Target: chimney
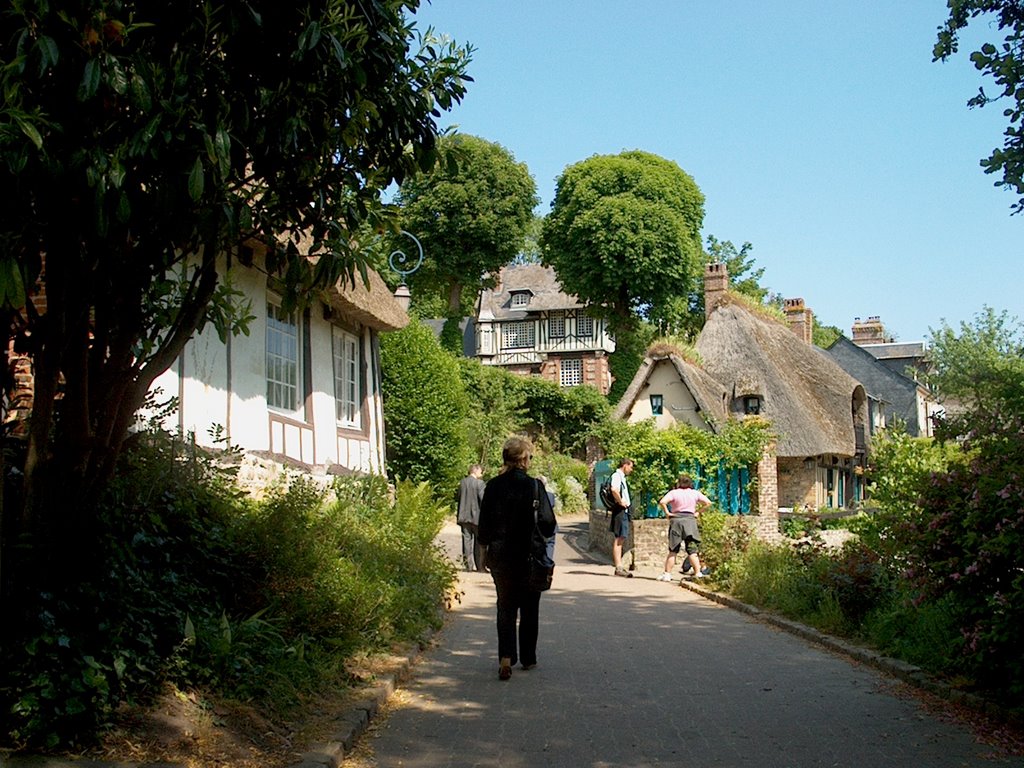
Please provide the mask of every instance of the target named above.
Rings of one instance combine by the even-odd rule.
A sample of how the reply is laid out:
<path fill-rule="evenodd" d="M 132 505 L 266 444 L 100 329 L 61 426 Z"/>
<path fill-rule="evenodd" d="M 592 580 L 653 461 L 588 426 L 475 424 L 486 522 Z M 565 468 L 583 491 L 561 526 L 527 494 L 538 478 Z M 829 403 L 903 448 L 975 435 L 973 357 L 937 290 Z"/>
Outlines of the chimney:
<path fill-rule="evenodd" d="M 706 266 L 704 278 L 704 293 L 705 315 L 708 319 L 723 298 L 728 288 L 728 271 L 725 263 L 711 263 Z"/>
<path fill-rule="evenodd" d="M 802 298 L 784 299 L 784 311 L 791 330 L 802 340 L 811 345 L 813 337 L 813 314 L 810 309 L 806 308 Z"/>
<path fill-rule="evenodd" d="M 863 323 L 859 317 L 855 318 L 852 328 L 852 340 L 854 344 L 860 345 L 885 343 L 885 332 L 879 316 L 870 316 Z"/>

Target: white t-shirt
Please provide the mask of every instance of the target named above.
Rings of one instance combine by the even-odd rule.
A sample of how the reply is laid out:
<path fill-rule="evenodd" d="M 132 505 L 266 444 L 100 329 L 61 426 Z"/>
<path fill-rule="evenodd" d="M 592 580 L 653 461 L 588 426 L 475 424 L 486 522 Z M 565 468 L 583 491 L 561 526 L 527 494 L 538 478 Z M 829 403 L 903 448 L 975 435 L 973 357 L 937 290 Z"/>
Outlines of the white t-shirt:
<path fill-rule="evenodd" d="M 628 487 L 623 470 L 619 468 L 612 475 L 610 483 L 612 489 L 618 492 L 623 505 L 628 508 L 631 503 Z"/>

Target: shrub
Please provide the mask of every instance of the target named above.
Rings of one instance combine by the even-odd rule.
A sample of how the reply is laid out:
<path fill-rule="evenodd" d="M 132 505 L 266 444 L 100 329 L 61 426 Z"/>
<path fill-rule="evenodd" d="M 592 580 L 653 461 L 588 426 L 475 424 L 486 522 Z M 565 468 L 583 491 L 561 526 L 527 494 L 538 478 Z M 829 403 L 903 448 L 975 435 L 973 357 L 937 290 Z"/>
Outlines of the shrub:
<path fill-rule="evenodd" d="M 435 484 L 443 498 L 450 498 L 471 460 L 467 432 L 469 404 L 456 359 L 442 349 L 430 328 L 414 320 L 405 329 L 382 335 L 382 383 L 388 464 L 394 477 Z"/>
<path fill-rule="evenodd" d="M 398 483 L 393 504 L 384 477 L 338 480 L 335 503 L 325 504 L 323 490 L 302 479 L 272 492 L 259 504 L 243 500 L 213 457 L 161 434 L 145 434 L 128 451 L 99 513 L 96 542 L 87 542 L 95 569 L 78 572 L 76 581 L 38 595 L 0 638 L 0 719 L 10 744 L 52 747 L 90 741 L 120 702 L 142 700 L 165 680 L 251 701 L 266 712 L 281 711 L 326 680 L 336 681 L 347 654 L 419 637 L 426 628 L 439 626 L 442 606 L 455 583 L 455 568 L 433 543 L 447 510 L 426 484 Z"/>

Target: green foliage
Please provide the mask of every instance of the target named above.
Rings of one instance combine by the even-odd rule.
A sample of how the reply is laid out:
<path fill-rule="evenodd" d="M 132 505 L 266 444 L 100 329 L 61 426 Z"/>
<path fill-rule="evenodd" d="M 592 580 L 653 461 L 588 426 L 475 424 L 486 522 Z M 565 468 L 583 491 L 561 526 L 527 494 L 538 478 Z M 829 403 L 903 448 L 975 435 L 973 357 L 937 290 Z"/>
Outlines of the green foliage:
<path fill-rule="evenodd" d="M 763 305 L 775 300 L 761 284 L 764 273 L 764 267 L 754 268 L 755 261 L 750 254 L 754 246 L 745 241 L 739 249 L 730 241 L 721 241 L 711 234 L 706 237 L 706 249 L 702 257 L 702 267 L 712 263 L 725 263 L 729 278 L 729 289 L 733 294 L 747 297 L 756 305 Z M 705 320 L 705 309 L 703 285 L 699 279 L 688 294 L 675 297 L 651 308 L 650 320 L 663 334 L 678 335 L 690 340 L 694 340 L 702 328 Z"/>
<path fill-rule="evenodd" d="M 408 178 L 401 186 L 396 201 L 401 208 L 402 227 L 417 236 L 430 256 L 418 271 L 409 277 L 414 305 L 424 296 L 443 296 L 447 309 L 443 315 L 472 315 L 474 301 L 489 274 L 496 273 L 522 251 L 534 219 L 533 210 L 537 203 L 536 185 L 524 163 L 517 163 L 511 153 L 501 146 L 470 135 L 452 135 L 441 138 L 439 150 L 452 162 L 440 163 L 428 173 Z"/>
<path fill-rule="evenodd" d="M 526 420 L 524 407 L 525 395 L 517 386 L 513 374 L 500 368 L 484 365 L 478 361 L 461 358 L 460 362 L 460 373 L 470 401 L 469 440 L 475 461 L 486 467 L 494 468 L 501 465 L 501 448 L 507 436 L 522 431 L 521 426 Z"/>
<path fill-rule="evenodd" d="M 382 204 L 382 191 L 435 162 L 439 113 L 463 99 L 470 50 L 419 31 L 408 20 L 419 0 L 182 3 L 172 0 L 105 2 L 8 2 L 0 16 L 0 244 L 0 291 L 8 310 L 16 309 L 41 278 L 47 301 L 45 314 L 26 304 L 18 323 L 26 349 L 33 355 L 35 396 L 28 455 L 22 510 L 4 510 L 13 530 L 5 542 L 31 537 L 37 556 L 21 562 L 30 571 L 3 576 L 29 590 L 61 570 L 74 579 L 74 565 L 61 556 L 94 525 L 94 511 L 137 411 L 154 379 L 171 365 L 195 332 L 211 322 L 221 335 L 243 331 L 248 312 L 223 278 L 226 254 L 250 254 L 249 244 L 264 243 L 254 267 L 273 277 L 287 310 L 312 300 L 342 278 L 360 279 L 368 260 L 357 234 L 367 221 L 374 231 L 397 227 L 396 215 Z"/>
<path fill-rule="evenodd" d="M 933 369 L 926 377 L 926 382 L 937 391 L 940 399 L 950 398 L 967 407 L 963 419 L 953 419 L 945 429 L 946 434 L 959 435 L 971 432 L 970 420 L 980 413 L 1024 411 L 1024 325 L 1005 311 L 999 312 L 985 306 L 970 323 L 962 322 L 957 330 L 945 324 L 931 333 L 928 356 Z"/>
<path fill-rule="evenodd" d="M 593 425 L 600 423 L 609 417 L 610 407 L 606 398 L 595 388 L 587 385 L 567 388 L 559 387 L 556 383 L 532 377 L 512 376 L 512 387 L 521 393 L 524 411 L 527 416 L 527 431 L 543 434 L 552 449 L 567 452 L 580 452 Z"/>
<path fill-rule="evenodd" d="M 614 380 L 608 395 L 609 402 L 616 403 L 623 395 L 643 361 L 647 351 L 655 336 L 655 326 L 649 323 L 639 321 L 621 325 L 615 332 L 616 349 L 609 357 L 609 367 Z"/>
<path fill-rule="evenodd" d="M 444 498 L 448 498 L 463 475 L 470 459 L 467 425 L 470 405 L 456 358 L 443 350 L 429 327 L 413 320 L 405 329 L 383 335 L 381 342 L 382 374 L 386 443 L 389 471 L 394 477 L 434 483 Z"/>
<path fill-rule="evenodd" d="M 741 422 L 728 422 L 717 435 L 682 423 L 668 429 L 656 429 L 652 420 L 632 424 L 621 421 L 606 422 L 595 429 L 595 435 L 609 457 L 631 457 L 636 463 L 630 479 L 631 490 L 637 497 L 646 494 L 660 498 L 667 489 L 674 487 L 681 467 L 695 463 L 705 466 L 717 466 L 721 460 L 727 468 L 747 467 L 757 462 L 771 438 L 771 433 L 766 423 L 760 420 L 748 418 Z"/>
<path fill-rule="evenodd" d="M 77 581 L 34 596 L 24 621 L 12 622 L 0 637 L 0 727 L 9 744 L 52 748 L 92 740 L 121 702 L 143 699 L 167 679 L 183 687 L 211 687 L 223 696 L 245 699 L 271 714 L 284 711 L 303 694 L 329 681 L 336 685 L 346 654 L 420 637 L 425 628 L 439 626 L 442 605 L 456 581 L 452 563 L 433 544 L 447 511 L 428 487 L 400 481 L 392 504 L 384 477 L 337 480 L 334 503 L 324 504 L 324 491 L 299 480 L 257 504 L 243 500 L 233 488 L 231 474 L 210 457 L 162 434 L 139 435 L 108 493 L 95 540 L 79 542 L 92 555 L 93 567 L 79 571 Z"/>
<path fill-rule="evenodd" d="M 544 222 L 541 244 L 544 263 L 553 266 L 564 289 L 613 320 L 615 334 L 634 317 L 647 317 L 651 307 L 661 306 L 673 297 L 687 295 L 698 279 L 702 261 L 700 234 L 704 213 L 704 198 L 693 179 L 675 163 L 642 151 L 629 151 L 613 156 L 594 156 L 568 167 L 558 179 L 552 209 Z"/>
<path fill-rule="evenodd" d="M 169 669 L 182 640 L 185 616 L 219 617 L 232 598 L 235 581 L 247 582 L 244 564 L 233 547 L 230 532 L 232 514 L 238 503 L 226 476 L 209 458 L 160 433 L 144 433 L 123 457 L 122 471 L 108 490 L 94 530 L 76 544 L 89 556 L 81 559 L 74 581 L 53 583 L 48 590 L 24 597 L 28 605 L 5 605 L 11 616 L 23 616 L 0 639 L 0 709 L 4 732 L 14 741 L 51 746 L 86 739 L 121 700 L 152 687 Z"/>
<path fill-rule="evenodd" d="M 901 516 L 918 507 L 921 489 L 932 473 L 945 471 L 952 460 L 961 453 L 956 444 L 940 443 L 930 438 L 912 438 L 901 426 L 897 425 L 872 436 L 868 481 L 871 503 L 890 515 Z"/>
<path fill-rule="evenodd" d="M 546 478 L 548 490 L 556 494 L 556 514 L 575 515 L 586 514 L 590 506 L 586 491 L 588 483 L 589 471 L 585 462 L 557 453 L 539 451 L 535 454 L 530 468 L 532 473 Z"/>
<path fill-rule="evenodd" d="M 950 17 L 939 29 L 936 43 L 933 50 L 933 60 L 946 60 L 958 51 L 960 33 L 974 18 L 995 16 L 988 26 L 1006 33 L 1002 42 L 997 45 L 987 41 L 969 56 L 975 68 L 993 79 L 997 87 L 997 95 L 989 96 L 983 87 L 966 103 L 971 107 L 980 107 L 1005 99 L 1010 101 L 1003 114 L 1010 120 L 1005 130 L 1003 147 L 994 149 L 989 157 L 980 162 L 986 173 L 1002 173 L 1002 178 L 996 185 L 1011 189 L 1018 194 L 1018 202 L 1011 207 L 1014 214 L 1024 210 L 1024 112 L 1024 17 L 1018 0 L 949 0 Z"/>
<path fill-rule="evenodd" d="M 501 466 L 500 449 L 506 438 L 515 433 L 529 433 L 542 440 L 549 451 L 581 452 L 591 428 L 606 419 L 611 409 L 607 401 L 594 387 L 584 386 L 563 388 L 552 382 L 537 378 L 519 376 L 501 368 L 483 365 L 476 360 L 461 360 L 460 372 L 471 403 L 470 440 L 476 460 L 489 467 Z"/>
<path fill-rule="evenodd" d="M 824 325 L 818 322 L 816 318 L 812 318 L 812 341 L 815 346 L 822 349 L 827 349 L 833 345 L 837 339 L 843 335 L 841 330 L 837 326 Z"/>
<path fill-rule="evenodd" d="M 712 509 L 701 513 L 699 525 L 702 539 L 700 554 L 702 565 L 710 568 L 716 581 L 725 584 L 730 582 L 734 569 L 740 564 L 754 541 L 753 535 L 745 516 L 731 516 L 717 510 Z"/>

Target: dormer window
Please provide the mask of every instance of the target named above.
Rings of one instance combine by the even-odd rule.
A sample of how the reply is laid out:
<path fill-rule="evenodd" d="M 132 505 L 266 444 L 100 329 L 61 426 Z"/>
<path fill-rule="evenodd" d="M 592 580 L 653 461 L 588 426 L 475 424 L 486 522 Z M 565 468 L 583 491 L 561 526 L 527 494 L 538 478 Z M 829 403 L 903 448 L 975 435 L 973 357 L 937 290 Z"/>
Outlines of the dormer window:
<path fill-rule="evenodd" d="M 743 398 L 744 414 L 751 415 L 759 415 L 761 408 L 761 398 L 757 396 L 747 396 Z"/>
<path fill-rule="evenodd" d="M 513 308 L 524 308 L 528 306 L 530 302 L 531 294 L 529 291 L 520 291 L 511 294 L 510 306 Z"/>

